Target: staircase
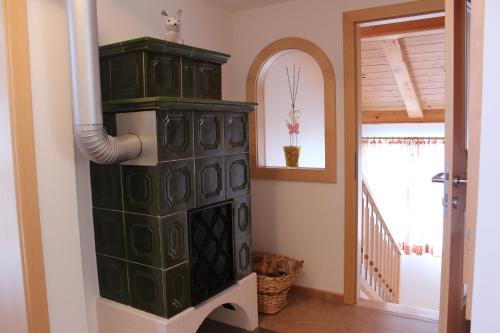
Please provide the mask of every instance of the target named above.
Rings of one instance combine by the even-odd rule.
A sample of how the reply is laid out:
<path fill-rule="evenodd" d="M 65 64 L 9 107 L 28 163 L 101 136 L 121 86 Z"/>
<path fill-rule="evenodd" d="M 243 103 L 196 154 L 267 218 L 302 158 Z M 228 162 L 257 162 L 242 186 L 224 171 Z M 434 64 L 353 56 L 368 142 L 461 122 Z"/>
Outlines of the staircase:
<path fill-rule="evenodd" d="M 378 208 L 365 180 L 363 180 L 362 189 L 362 229 L 360 283 L 360 289 L 369 299 L 393 303 L 399 303 L 400 264 L 402 252 L 397 243 L 391 234 Z"/>

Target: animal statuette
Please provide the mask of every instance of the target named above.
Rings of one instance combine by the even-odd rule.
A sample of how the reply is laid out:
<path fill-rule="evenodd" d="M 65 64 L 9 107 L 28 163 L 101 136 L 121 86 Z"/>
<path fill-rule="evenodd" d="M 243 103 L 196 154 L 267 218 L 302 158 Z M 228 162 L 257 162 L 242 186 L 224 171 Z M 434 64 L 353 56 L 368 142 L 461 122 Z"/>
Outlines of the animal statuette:
<path fill-rule="evenodd" d="M 182 11 L 183 10 L 179 9 L 176 16 L 171 16 L 163 9 L 161 13 L 165 18 L 165 29 L 166 27 L 165 39 L 166 41 L 175 43 L 184 44 L 181 33 L 181 21 L 180 19 L 182 15 Z"/>

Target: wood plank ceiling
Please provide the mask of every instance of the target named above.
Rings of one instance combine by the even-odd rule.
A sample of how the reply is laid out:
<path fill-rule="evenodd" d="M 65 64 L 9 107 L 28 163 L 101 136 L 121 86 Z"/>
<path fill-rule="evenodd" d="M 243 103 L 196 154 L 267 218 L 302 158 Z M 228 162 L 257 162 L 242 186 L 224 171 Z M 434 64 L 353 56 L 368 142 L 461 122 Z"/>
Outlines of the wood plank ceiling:
<path fill-rule="evenodd" d="M 361 78 L 363 123 L 419 122 L 444 122 L 445 94 L 445 48 L 444 17 L 433 18 L 361 28 Z"/>

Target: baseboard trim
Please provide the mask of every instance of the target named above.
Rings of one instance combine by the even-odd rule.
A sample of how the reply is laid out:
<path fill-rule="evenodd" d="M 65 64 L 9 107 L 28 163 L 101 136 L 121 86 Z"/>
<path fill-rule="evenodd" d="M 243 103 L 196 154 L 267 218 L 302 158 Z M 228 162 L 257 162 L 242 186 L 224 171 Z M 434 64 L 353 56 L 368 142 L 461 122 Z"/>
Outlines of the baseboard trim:
<path fill-rule="evenodd" d="M 296 285 L 292 285 L 291 290 L 290 288 L 290 293 L 303 296 L 317 298 L 326 301 L 342 304 L 344 303 L 344 295 L 339 293 L 318 289 L 302 286 Z"/>

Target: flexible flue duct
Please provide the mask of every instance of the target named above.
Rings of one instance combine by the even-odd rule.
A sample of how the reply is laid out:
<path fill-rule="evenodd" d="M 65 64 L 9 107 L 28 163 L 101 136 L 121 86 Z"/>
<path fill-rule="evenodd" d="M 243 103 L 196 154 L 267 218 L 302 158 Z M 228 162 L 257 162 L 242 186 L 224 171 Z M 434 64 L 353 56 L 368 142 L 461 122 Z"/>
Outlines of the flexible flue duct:
<path fill-rule="evenodd" d="M 130 134 L 114 137 L 107 134 L 103 124 L 98 55 L 97 18 L 96 4 L 95 0 L 67 0 L 68 24 L 71 66 L 73 125 L 75 140 L 80 150 L 91 160 L 100 164 L 114 164 L 137 158 L 141 153 L 142 145 L 139 137 L 134 134 Z"/>

